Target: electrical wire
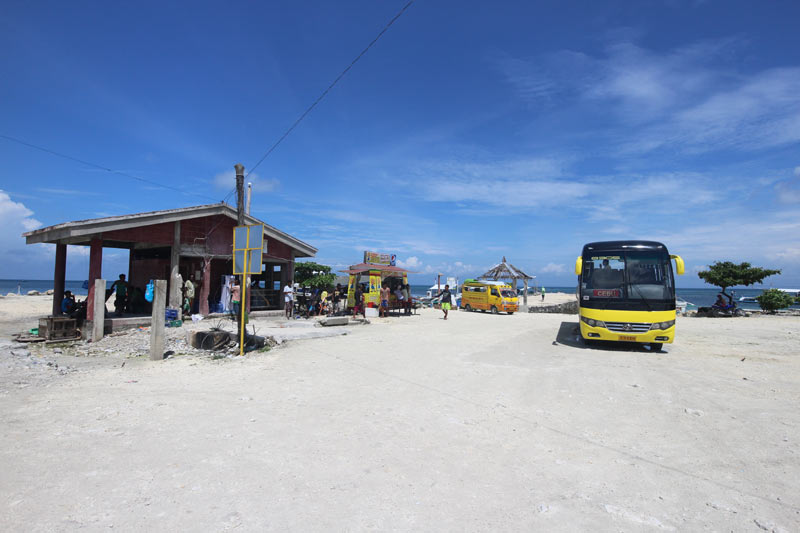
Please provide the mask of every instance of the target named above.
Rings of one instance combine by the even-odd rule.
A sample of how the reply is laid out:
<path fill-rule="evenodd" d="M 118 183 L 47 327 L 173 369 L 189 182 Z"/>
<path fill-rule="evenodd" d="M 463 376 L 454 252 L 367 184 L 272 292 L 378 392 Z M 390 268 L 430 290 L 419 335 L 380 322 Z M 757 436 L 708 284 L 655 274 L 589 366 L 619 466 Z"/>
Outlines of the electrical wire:
<path fill-rule="evenodd" d="M 215 198 L 203 194 L 185 190 L 170 186 L 122 171 L 116 170 L 72 156 L 65 154 L 37 145 L 22 140 L 17 138 L 0 133 L 0 137 L 13 142 L 44 152 L 59 157 L 80 163 L 84 165 L 129 178 L 161 188 L 175 191 L 184 194 L 197 196 L 217 202 Z"/>
<path fill-rule="evenodd" d="M 299 117 L 266 152 L 248 172 L 245 178 L 247 178 L 308 115 L 317 105 L 364 55 L 403 14 L 415 1 L 411 0 L 402 7 L 402 8 L 384 27 L 377 35 L 334 80 L 320 95 Z"/>

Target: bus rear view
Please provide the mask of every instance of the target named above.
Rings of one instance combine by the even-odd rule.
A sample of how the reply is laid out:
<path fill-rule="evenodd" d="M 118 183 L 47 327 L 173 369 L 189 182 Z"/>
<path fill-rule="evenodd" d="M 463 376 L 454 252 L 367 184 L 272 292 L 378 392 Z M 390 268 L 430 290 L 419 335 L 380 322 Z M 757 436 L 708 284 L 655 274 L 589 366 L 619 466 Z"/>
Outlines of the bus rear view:
<path fill-rule="evenodd" d="M 675 289 L 672 260 L 675 259 L 676 271 L 680 276 L 684 271 L 684 263 L 680 256 L 669 254 L 665 245 L 651 241 L 610 241 L 585 244 L 581 257 L 577 259 L 575 269 L 578 279 L 578 294 L 581 336 L 588 341 L 597 340 L 648 343 L 653 351 L 661 350 L 663 343 L 672 343 L 674 339 L 676 314 Z"/>

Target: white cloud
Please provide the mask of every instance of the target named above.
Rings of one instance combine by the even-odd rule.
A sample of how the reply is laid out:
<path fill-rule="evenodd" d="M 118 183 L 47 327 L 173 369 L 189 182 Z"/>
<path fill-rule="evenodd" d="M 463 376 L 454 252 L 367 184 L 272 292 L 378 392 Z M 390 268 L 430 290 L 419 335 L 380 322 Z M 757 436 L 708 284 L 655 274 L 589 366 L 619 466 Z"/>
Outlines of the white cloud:
<path fill-rule="evenodd" d="M 775 68 L 744 74 L 736 71 L 731 65 L 735 50 L 740 43 L 730 39 L 698 42 L 664 52 L 647 49 L 630 42 L 615 43 L 607 47 L 599 55 L 565 50 L 526 60 L 502 58 L 499 63 L 506 78 L 523 100 L 535 104 L 550 104 L 557 100 L 560 107 L 580 105 L 588 114 L 597 113 L 600 108 L 620 121 L 613 134 L 623 153 L 642 153 L 661 148 L 703 153 L 715 149 L 735 149 L 754 150 L 800 142 L 800 67 Z"/>
<path fill-rule="evenodd" d="M 794 175 L 798 177 L 800 177 L 800 166 L 798 166 L 794 168 Z"/>
<path fill-rule="evenodd" d="M 253 188 L 254 202 L 258 193 L 273 191 L 279 187 L 280 181 L 274 178 L 263 178 L 256 173 L 253 173 L 245 178 L 245 196 L 247 189 L 247 182 L 253 182 Z M 212 182 L 217 189 L 224 190 L 234 189 L 236 185 L 235 170 L 228 170 L 217 174 L 213 177 Z"/>
<path fill-rule="evenodd" d="M 42 226 L 41 222 L 31 216 L 35 213 L 19 202 L 14 202 L 5 191 L 0 190 L 0 245 L 5 250 L 10 247 L 12 248 L 20 245 L 24 246 L 25 241 L 21 234 L 32 230 Z"/>
<path fill-rule="evenodd" d="M 33 217 L 34 213 L 20 202 L 14 202 L 6 191 L 0 190 L 0 254 L 3 258 L 4 263 L 3 268 L 6 277 L 38 272 L 45 260 L 52 260 L 52 245 L 46 245 L 40 244 L 28 246 L 21 234 L 41 227 L 42 223 Z"/>
<path fill-rule="evenodd" d="M 413 269 L 420 269 L 423 263 L 419 259 L 419 258 L 415 256 L 410 256 L 405 261 L 401 260 L 397 260 L 397 266 L 402 268 Z"/>
<path fill-rule="evenodd" d="M 550 262 L 539 270 L 542 273 L 563 273 L 567 272 L 567 267 L 563 264 L 558 264 Z"/>

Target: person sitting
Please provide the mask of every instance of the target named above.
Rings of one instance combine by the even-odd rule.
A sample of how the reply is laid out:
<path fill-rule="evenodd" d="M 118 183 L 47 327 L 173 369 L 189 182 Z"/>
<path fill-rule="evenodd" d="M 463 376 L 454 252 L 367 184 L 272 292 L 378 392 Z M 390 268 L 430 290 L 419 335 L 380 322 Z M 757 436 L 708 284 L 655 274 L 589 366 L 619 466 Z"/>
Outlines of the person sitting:
<path fill-rule="evenodd" d="M 64 292 L 64 297 L 61 303 L 61 312 L 68 315 L 72 313 L 76 305 L 75 296 L 68 290 Z"/>
<path fill-rule="evenodd" d="M 717 295 L 717 299 L 713 305 L 712 307 L 724 308 L 728 306 L 728 302 L 726 302 L 724 297 L 722 293 L 721 293 Z"/>

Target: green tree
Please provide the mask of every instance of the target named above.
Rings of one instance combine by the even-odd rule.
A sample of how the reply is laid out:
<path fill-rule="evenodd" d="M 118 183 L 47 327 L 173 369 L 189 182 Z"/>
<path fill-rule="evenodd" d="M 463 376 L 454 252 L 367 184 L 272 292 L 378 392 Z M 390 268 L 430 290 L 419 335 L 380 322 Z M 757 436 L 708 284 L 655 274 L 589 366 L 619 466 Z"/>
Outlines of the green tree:
<path fill-rule="evenodd" d="M 759 304 L 762 309 L 771 313 L 775 313 L 779 309 L 785 308 L 791 306 L 793 303 L 794 299 L 791 295 L 777 289 L 768 289 L 756 298 Z"/>
<path fill-rule="evenodd" d="M 767 277 L 781 273 L 781 270 L 767 269 L 759 267 L 754 267 L 748 262 L 737 264 L 727 261 L 716 261 L 705 271 L 698 272 L 699 277 L 709 284 L 719 286 L 723 295 L 725 295 L 729 300 L 733 298 L 725 292 L 728 287 L 742 286 L 748 286 L 761 282 Z"/>
<path fill-rule="evenodd" d="M 336 276 L 331 271 L 331 267 L 313 262 L 301 262 L 295 264 L 295 281 L 302 286 L 306 286 L 320 288 L 331 288 Z"/>

